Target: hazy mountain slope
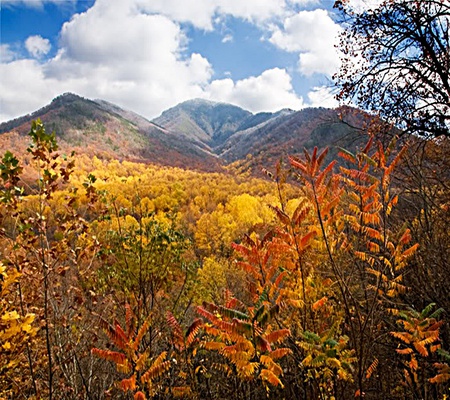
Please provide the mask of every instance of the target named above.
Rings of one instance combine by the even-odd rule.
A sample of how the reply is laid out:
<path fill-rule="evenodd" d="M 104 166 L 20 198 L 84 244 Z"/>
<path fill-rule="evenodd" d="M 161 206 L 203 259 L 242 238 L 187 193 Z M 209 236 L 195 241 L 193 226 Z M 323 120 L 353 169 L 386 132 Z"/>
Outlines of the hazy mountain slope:
<path fill-rule="evenodd" d="M 236 106 L 224 103 L 218 103 L 200 99 L 194 99 L 182 103 L 170 109 L 163 112 L 161 116 L 153 120 L 154 123 L 174 133 L 177 133 L 205 144 L 213 148 L 224 141 L 236 132 L 246 119 L 253 117 L 253 114 Z"/>
<path fill-rule="evenodd" d="M 288 155 L 299 154 L 305 148 L 312 148 L 316 146 L 320 148 L 330 147 L 330 156 L 336 156 L 338 147 L 353 149 L 365 141 L 366 137 L 362 135 L 359 130 L 342 121 L 340 116 L 342 110 L 335 110 L 320 108 L 310 108 L 291 113 L 287 113 L 277 118 L 272 118 L 265 123 L 239 132 L 232 136 L 221 146 L 217 150 L 218 155 L 227 162 L 235 162 L 243 159 L 246 167 L 257 171 L 263 167 L 270 168 L 283 157 L 286 161 Z M 365 114 L 359 112 L 358 116 L 353 118 L 356 126 L 362 126 Z"/>
<path fill-rule="evenodd" d="M 245 160 L 246 168 L 257 170 L 275 163 L 282 157 L 286 158 L 289 154 L 297 154 L 302 151 L 304 147 L 308 148 L 316 146 L 320 148 L 331 146 L 330 156 L 336 156 L 338 146 L 353 148 L 364 141 L 358 131 L 342 121 L 339 114 L 342 110 L 333 110 L 322 108 L 314 108 L 304 109 L 297 112 L 287 109 L 274 113 L 263 113 L 253 114 L 238 107 L 227 104 L 196 99 L 184 102 L 162 113 L 161 117 L 155 118 L 153 122 L 175 134 L 193 139 L 205 145 L 227 163 Z M 362 126 L 363 112 L 357 112 L 359 116 L 355 120 L 357 126 Z"/>
<path fill-rule="evenodd" d="M 0 149 L 9 148 L 13 140 L 17 148 L 23 147 L 17 143 L 21 138 L 28 143 L 26 135 L 30 128 L 31 120 L 39 118 L 43 121 L 48 131 L 55 131 L 61 148 L 102 157 L 133 160 L 175 166 L 213 170 L 219 166 L 220 162 L 217 157 L 203 149 L 199 145 L 183 137 L 173 135 L 142 117 L 111 104 L 103 101 L 92 101 L 70 93 L 56 98 L 48 105 L 32 114 L 4 123 L 0 125 Z M 7 133 L 12 131 L 17 134 Z"/>

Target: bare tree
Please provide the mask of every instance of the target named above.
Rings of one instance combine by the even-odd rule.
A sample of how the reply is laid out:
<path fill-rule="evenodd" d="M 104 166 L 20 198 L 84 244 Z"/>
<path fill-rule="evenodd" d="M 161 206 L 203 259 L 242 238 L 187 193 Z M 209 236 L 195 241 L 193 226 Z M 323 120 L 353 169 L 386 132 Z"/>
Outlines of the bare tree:
<path fill-rule="evenodd" d="M 446 0 L 385 0 L 376 8 L 359 11 L 351 7 L 351 1 L 335 1 L 335 7 L 342 11 L 344 28 L 340 40 L 340 49 L 343 53 L 340 71 L 333 77 L 339 88 L 338 99 L 343 100 L 351 100 L 364 109 L 377 112 L 382 117 L 395 124 L 407 133 L 415 133 L 429 137 L 450 136 L 450 41 L 449 37 L 450 19 L 450 2 Z"/>

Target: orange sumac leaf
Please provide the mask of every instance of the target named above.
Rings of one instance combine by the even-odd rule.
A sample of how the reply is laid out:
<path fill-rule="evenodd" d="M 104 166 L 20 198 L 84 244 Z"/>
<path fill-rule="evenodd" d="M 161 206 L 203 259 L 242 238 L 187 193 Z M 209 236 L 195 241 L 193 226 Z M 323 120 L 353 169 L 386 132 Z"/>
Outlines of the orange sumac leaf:
<path fill-rule="evenodd" d="M 133 343 L 133 350 L 137 350 L 138 349 L 140 344 L 141 344 L 142 339 L 147 332 L 150 327 L 150 322 L 148 317 L 144 322 L 142 326 L 140 328 Z"/>
<path fill-rule="evenodd" d="M 325 296 L 323 297 L 314 303 L 312 305 L 312 309 L 313 311 L 317 311 L 320 308 L 327 302 L 328 298 Z"/>
<path fill-rule="evenodd" d="M 261 351 L 262 352 L 269 352 L 271 351 L 271 347 L 269 341 L 260 336 L 257 336 L 255 339 L 257 349 Z"/>
<path fill-rule="evenodd" d="M 189 327 L 186 333 L 186 342 L 187 346 L 188 346 L 193 343 L 194 340 L 197 334 L 203 325 L 203 321 L 197 317 Z"/>
<path fill-rule="evenodd" d="M 165 361 L 152 366 L 146 373 L 141 376 L 141 382 L 144 383 L 150 381 L 159 377 L 164 373 L 170 368 L 170 361 Z"/>
<path fill-rule="evenodd" d="M 225 346 L 225 344 L 221 342 L 205 342 L 204 344 L 203 342 L 203 347 L 207 349 L 208 350 L 214 350 L 218 351 L 223 349 Z"/>
<path fill-rule="evenodd" d="M 136 388 L 136 376 L 134 373 L 130 378 L 124 379 L 120 382 L 120 386 L 121 390 L 125 392 L 129 390 L 134 391 Z"/>
<path fill-rule="evenodd" d="M 413 340 L 413 338 L 411 334 L 404 332 L 391 332 L 390 331 L 391 335 L 407 344 L 410 344 Z"/>
<path fill-rule="evenodd" d="M 140 391 L 138 391 L 134 396 L 134 400 L 146 400 L 146 397 L 144 393 Z"/>
<path fill-rule="evenodd" d="M 411 256 L 415 253 L 419 246 L 419 244 L 417 243 L 415 244 L 406 250 L 402 253 L 402 256 L 406 258 Z"/>
<path fill-rule="evenodd" d="M 290 225 L 291 223 L 291 221 L 288 215 L 278 207 L 276 206 L 271 206 L 270 208 L 275 212 L 279 221 L 285 225 Z"/>
<path fill-rule="evenodd" d="M 442 383 L 446 382 L 450 380 L 450 373 L 442 373 L 438 374 L 434 377 L 429 379 L 430 382 L 435 384 Z"/>
<path fill-rule="evenodd" d="M 338 151 L 338 156 L 352 163 L 354 163 L 356 162 L 356 158 L 352 153 L 345 149 L 341 148 L 340 149 L 339 153 Z"/>
<path fill-rule="evenodd" d="M 305 166 L 305 163 L 299 159 L 293 156 L 289 156 L 289 161 L 292 167 L 293 166 L 295 168 L 300 169 L 302 172 L 307 173 L 307 170 Z"/>
<path fill-rule="evenodd" d="M 366 379 L 370 379 L 370 378 L 375 371 L 378 366 L 379 362 L 380 361 L 376 358 L 375 358 L 371 365 L 367 368 L 366 375 Z"/>
<path fill-rule="evenodd" d="M 317 165 L 320 167 L 321 164 L 323 163 L 324 159 L 328 153 L 329 149 L 327 146 L 318 157 L 317 160 Z M 336 163 L 336 161 L 332 161 L 335 163 Z M 316 154 L 316 151 L 315 152 Z"/>
<path fill-rule="evenodd" d="M 292 353 L 292 351 L 288 348 L 280 348 L 275 350 L 270 353 L 270 357 L 274 360 L 280 359 L 281 358 L 287 355 Z"/>
<path fill-rule="evenodd" d="M 399 243 L 404 244 L 408 244 L 410 242 L 411 238 L 411 234 L 409 229 L 406 229 L 405 231 L 399 240 Z"/>
<path fill-rule="evenodd" d="M 395 351 L 399 354 L 406 355 L 411 354 L 413 353 L 413 349 L 409 348 L 404 348 L 406 349 L 398 349 Z"/>
<path fill-rule="evenodd" d="M 171 328 L 172 328 L 172 332 L 175 337 L 178 341 L 182 341 L 182 330 L 180 325 L 176 319 L 170 311 L 167 311 L 166 316 L 167 321 Z"/>
<path fill-rule="evenodd" d="M 332 170 L 334 166 L 337 162 L 338 161 L 334 160 L 319 174 L 316 180 L 315 184 L 319 187 L 322 183 L 324 179 Z"/>
<path fill-rule="evenodd" d="M 267 369 L 262 369 L 260 373 L 260 378 L 261 376 L 262 380 L 269 382 L 271 385 L 275 386 L 279 386 L 283 387 L 283 385 L 280 379 L 271 371 Z"/>
<path fill-rule="evenodd" d="M 317 234 L 317 232 L 315 231 L 311 231 L 301 238 L 300 245 L 302 249 L 306 248 L 310 243 L 309 243 Z"/>
<path fill-rule="evenodd" d="M 270 343 L 279 343 L 281 342 L 290 335 L 290 330 L 288 329 L 279 329 L 281 330 L 274 331 L 265 336 L 265 339 Z"/>
<path fill-rule="evenodd" d="M 415 348 L 419 353 L 421 356 L 426 357 L 428 356 L 428 351 L 424 345 L 420 342 L 415 342 L 413 343 Z"/>
<path fill-rule="evenodd" d="M 96 348 L 91 349 L 91 353 L 99 357 L 109 361 L 113 361 L 116 364 L 124 364 L 126 360 L 126 356 L 124 354 L 117 352 L 108 350 L 104 350 Z"/>
<path fill-rule="evenodd" d="M 409 365 L 412 371 L 414 371 L 418 369 L 418 364 L 417 359 L 413 356 L 409 363 Z"/>

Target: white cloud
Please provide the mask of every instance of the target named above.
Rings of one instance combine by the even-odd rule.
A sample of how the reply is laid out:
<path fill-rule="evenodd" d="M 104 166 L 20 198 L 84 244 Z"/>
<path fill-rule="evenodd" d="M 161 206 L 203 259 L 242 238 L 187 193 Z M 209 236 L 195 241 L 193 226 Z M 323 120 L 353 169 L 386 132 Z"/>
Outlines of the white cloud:
<path fill-rule="evenodd" d="M 234 40 L 233 36 L 230 34 L 228 34 L 223 37 L 221 42 L 224 43 L 233 42 Z"/>
<path fill-rule="evenodd" d="M 116 0 L 97 0 L 94 6 L 85 12 L 75 16 L 63 26 L 60 35 L 60 49 L 55 57 L 41 64 L 29 60 L 15 61 L 2 65 L 0 84 L 2 100 L 2 118 L 7 119 L 36 110 L 56 95 L 68 91 L 74 92 L 89 98 L 103 98 L 149 117 L 154 117 L 166 108 L 186 99 L 200 96 L 211 78 L 213 70 L 207 59 L 199 54 L 184 54 L 186 37 L 177 24 L 160 15 L 152 15 L 141 13 L 130 1 Z"/>
<path fill-rule="evenodd" d="M 302 98 L 299 98 L 294 92 L 289 74 L 283 69 L 276 68 L 264 71 L 261 75 L 240 80 L 236 82 L 229 78 L 213 81 L 206 91 L 205 96 L 212 100 L 232 103 L 250 111 L 255 112 L 265 111 L 272 112 L 285 108 L 299 109 L 304 106 Z"/>
<path fill-rule="evenodd" d="M 30 59 L 18 60 L 10 46 L 2 44 L 0 72 L 1 120 L 5 120 L 34 111 L 48 102 L 55 96 L 68 91 L 90 98 L 101 98 L 137 112 L 148 118 L 153 118 L 169 107 L 190 98 L 201 97 L 233 103 L 255 112 L 264 111 L 275 111 L 286 107 L 300 110 L 304 105 L 303 99 L 295 93 L 289 73 L 283 68 L 268 69 L 259 75 L 236 81 L 231 79 L 231 74 L 212 81 L 213 67 L 205 57 L 197 53 L 187 54 L 188 38 L 179 23 L 188 22 L 202 29 L 211 29 L 229 15 L 264 25 L 274 16 L 284 16 L 288 6 L 295 3 L 302 4 L 310 0 L 266 0 L 249 0 L 241 1 L 219 0 L 114 0 L 96 0 L 93 6 L 83 13 L 75 15 L 63 25 L 59 37 L 59 47 L 56 56 L 43 62 Z M 317 14 L 305 14 L 301 12 L 287 19 L 283 29 L 274 30 L 270 41 L 281 48 L 299 53 L 301 71 L 306 74 L 321 71 L 324 65 L 334 65 L 335 61 L 331 55 L 325 61 L 314 58 L 330 50 L 330 39 L 325 37 L 336 28 L 324 10 Z M 38 58 L 50 51 L 50 43 L 41 36 L 29 37 L 25 46 L 33 57 Z M 309 100 L 313 103 L 318 102 L 318 93 L 313 93 Z M 222 39 L 226 42 L 232 37 L 226 34 Z"/>
<path fill-rule="evenodd" d="M 213 28 L 212 19 L 217 10 L 217 0 L 154 0 L 150 1 L 144 0 L 138 0 L 137 4 L 140 9 L 148 13 L 159 13 L 177 22 L 188 22 L 196 27 L 207 30 L 212 30 Z"/>
<path fill-rule="evenodd" d="M 185 22 L 190 23 L 198 28 L 206 30 L 212 30 L 217 15 L 227 15 L 258 23 L 272 19 L 274 16 L 281 15 L 286 11 L 286 5 L 285 0 L 182 0 L 154 0 L 150 1 L 146 0 L 138 0 L 137 4 L 140 9 L 150 13 L 160 13 L 177 22 Z"/>
<path fill-rule="evenodd" d="M 0 44 L 0 62 L 2 63 L 6 63 L 11 61 L 15 59 L 16 58 L 16 54 L 15 53 L 11 48 L 9 44 Z"/>
<path fill-rule="evenodd" d="M 67 6 L 77 2 L 77 0 L 62 0 L 64 1 L 58 0 L 2 0 L 2 6 L 26 6 L 32 8 L 36 8 L 40 9 L 43 7 L 44 3 L 52 3 L 59 6 L 67 7 Z"/>
<path fill-rule="evenodd" d="M 286 4 L 284 0 L 235 0 L 233 1 L 229 0 L 218 0 L 219 8 L 221 13 L 233 16 L 233 17 L 242 18 L 256 23 L 260 23 L 271 19 L 276 16 L 283 15 L 286 11 Z"/>
<path fill-rule="evenodd" d="M 27 38 L 25 42 L 25 46 L 30 55 L 35 58 L 39 58 L 45 55 L 50 51 L 51 47 L 50 41 L 38 35 L 34 35 Z"/>
<path fill-rule="evenodd" d="M 337 38 L 341 28 L 331 19 L 326 10 L 321 9 L 317 9 L 313 11 L 301 11 L 291 17 L 286 18 L 282 29 L 275 27 L 269 41 L 278 47 L 289 52 L 299 52 L 299 58 L 298 68 L 301 73 L 308 76 L 317 73 L 331 75 L 339 68 L 339 55 L 334 46 L 337 42 Z"/>
<path fill-rule="evenodd" d="M 61 93 L 58 89 L 52 86 L 53 82 L 44 78 L 42 68 L 36 60 L 18 60 L 10 63 L 0 64 L 0 90 L 1 96 L 0 121 L 7 120 L 36 110 L 49 102 L 52 98 Z"/>
<path fill-rule="evenodd" d="M 335 108 L 339 106 L 339 102 L 335 99 L 334 94 L 330 88 L 323 86 L 318 87 L 314 87 L 312 91 L 309 92 L 307 96 L 308 96 L 309 102 L 308 106 L 315 107 Z"/>
<path fill-rule="evenodd" d="M 350 0 L 348 4 L 351 9 L 358 13 L 368 10 L 375 9 L 379 7 L 384 1 L 385 0 Z"/>
<path fill-rule="evenodd" d="M 288 0 L 289 3 L 294 4 L 301 6 L 307 6 L 315 4 L 320 4 L 320 0 Z"/>

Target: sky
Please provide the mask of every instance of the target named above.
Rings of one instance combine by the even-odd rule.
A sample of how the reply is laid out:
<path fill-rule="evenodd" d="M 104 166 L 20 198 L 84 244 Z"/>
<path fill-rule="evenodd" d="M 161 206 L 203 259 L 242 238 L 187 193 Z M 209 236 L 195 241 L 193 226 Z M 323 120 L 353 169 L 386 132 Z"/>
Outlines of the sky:
<path fill-rule="evenodd" d="M 341 28 L 337 11 L 333 9 L 334 0 L 0 0 L 1 14 L 0 58 L 0 122 L 30 113 L 47 104 L 55 97 L 68 91 L 90 99 L 103 99 L 151 119 L 179 103 L 194 98 L 231 103 L 253 112 L 274 112 L 284 108 L 299 109 L 311 106 L 333 107 L 337 105 L 334 99 L 331 76 L 339 69 L 339 53 L 335 46 Z"/>

